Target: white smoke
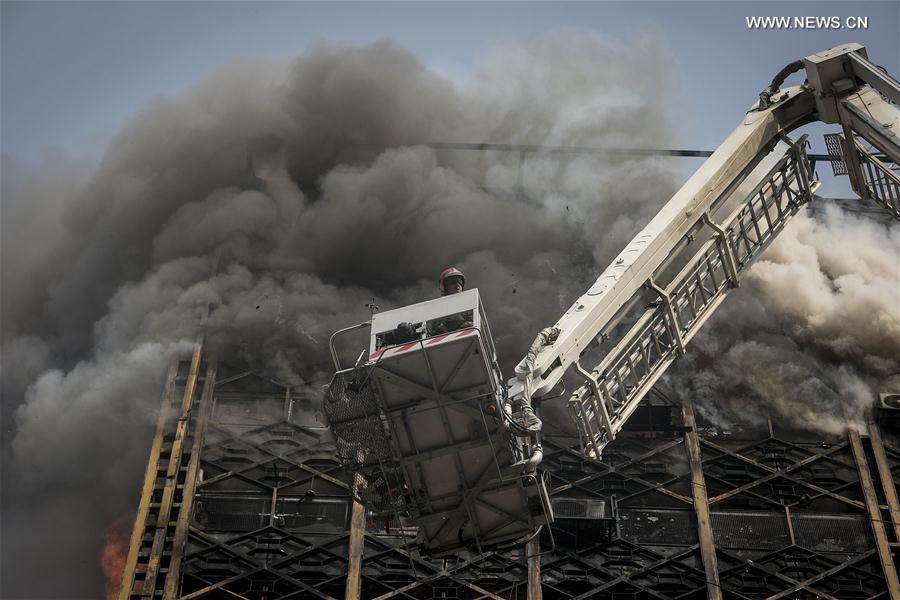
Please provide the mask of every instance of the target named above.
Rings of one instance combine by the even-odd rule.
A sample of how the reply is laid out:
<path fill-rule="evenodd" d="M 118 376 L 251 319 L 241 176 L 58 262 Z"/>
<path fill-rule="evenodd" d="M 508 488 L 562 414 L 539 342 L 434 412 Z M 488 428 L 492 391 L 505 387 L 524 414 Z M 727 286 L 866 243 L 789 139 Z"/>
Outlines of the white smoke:
<path fill-rule="evenodd" d="M 670 379 L 681 392 L 698 396 L 702 400 L 697 410 L 712 421 L 726 427 L 736 423 L 762 419 L 769 413 L 787 425 L 835 434 L 846 430 L 848 421 L 859 423 L 879 392 L 894 390 L 900 385 L 900 229 L 829 205 L 818 218 L 804 211 L 798 214 L 749 272 L 743 289 L 733 292 L 695 342 Z"/>

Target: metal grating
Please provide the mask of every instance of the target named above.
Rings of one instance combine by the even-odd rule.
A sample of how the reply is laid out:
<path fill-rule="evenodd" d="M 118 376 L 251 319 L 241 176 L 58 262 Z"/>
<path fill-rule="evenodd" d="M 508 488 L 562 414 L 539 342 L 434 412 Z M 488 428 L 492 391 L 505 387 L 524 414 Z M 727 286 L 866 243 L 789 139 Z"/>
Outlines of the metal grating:
<path fill-rule="evenodd" d="M 271 498 L 219 497 L 199 494 L 196 500 L 196 504 L 193 520 L 194 525 L 206 530 L 221 532 L 247 532 L 256 530 L 269 523 L 271 512 Z"/>
<path fill-rule="evenodd" d="M 722 548 L 735 549 L 761 550 L 782 548 L 788 546 L 790 542 L 786 521 L 783 514 L 735 512 L 712 512 L 711 515 L 716 544 Z"/>
<path fill-rule="evenodd" d="M 352 369 L 337 373 L 327 391 L 323 406 L 329 425 L 335 433 L 337 456 L 348 464 L 368 465 L 377 464 L 392 457 L 389 441 L 379 416 L 380 412 L 373 388 L 369 381 L 372 370 L 363 371 Z"/>
<path fill-rule="evenodd" d="M 830 515 L 798 514 L 794 513 L 791 517 L 793 528 L 798 544 L 816 552 L 826 553 L 833 552 L 841 553 L 846 552 L 854 552 L 861 553 L 875 546 L 871 534 L 868 519 L 862 515 Z"/>
<path fill-rule="evenodd" d="M 828 134 L 824 134 L 824 139 L 827 151 L 834 175 L 836 176 L 848 174 L 848 170 L 844 161 L 841 148 L 841 135 L 837 133 L 832 133 Z"/>
<path fill-rule="evenodd" d="M 587 519 L 601 519 L 606 517 L 605 503 L 603 500 L 589 499 L 578 499 L 558 497 L 552 500 L 553 511 L 556 518 Z"/>
<path fill-rule="evenodd" d="M 627 540 L 640 545 L 688 546 L 697 544 L 696 517 L 693 510 L 652 510 L 623 509 L 618 512 L 618 520 L 622 537 Z"/>

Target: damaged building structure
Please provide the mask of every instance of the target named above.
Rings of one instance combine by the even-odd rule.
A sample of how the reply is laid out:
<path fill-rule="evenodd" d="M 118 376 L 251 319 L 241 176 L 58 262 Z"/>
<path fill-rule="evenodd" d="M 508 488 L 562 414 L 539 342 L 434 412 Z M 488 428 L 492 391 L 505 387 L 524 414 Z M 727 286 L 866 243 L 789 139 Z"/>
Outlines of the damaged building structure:
<path fill-rule="evenodd" d="M 803 138 L 792 140 L 785 133 L 810 120 L 841 124 L 843 132 L 829 139 L 834 172 L 845 172 L 860 197 L 892 218 L 900 218 L 898 83 L 868 63 L 863 47 L 851 44 L 805 58 L 793 71 L 806 67 L 808 83 L 801 88 L 779 89 L 790 70 L 782 71 L 762 94 L 757 108 L 684 187 L 688 203 L 660 216 L 665 227 L 634 239 L 640 248 L 671 242 L 649 265 L 624 251 L 607 288 L 601 280 L 586 296 L 600 296 L 619 285 L 621 272 L 631 269 L 636 288 L 659 295 L 655 303 L 636 302 L 637 320 L 623 319 L 616 305 L 616 323 L 559 322 L 598 340 L 603 358 L 597 369 L 583 369 L 577 360 L 589 350 L 576 345 L 575 359 L 565 346 L 547 370 L 575 365 L 586 381 L 568 403 L 576 420 L 576 433 L 549 427 L 540 435 L 538 475 L 551 499 L 553 517 L 523 543 L 483 548 L 476 541 L 453 553 L 431 554 L 421 551 L 414 526 L 403 516 L 370 510 L 359 496 L 359 476 L 336 448 L 341 439 L 299 407 L 307 394 L 208 355 L 201 335 L 191 357 L 175 362 L 168 375 L 119 596 L 119 600 L 224 598 L 254 600 L 314 598 L 693 599 L 900 599 L 900 506 L 895 485 L 900 473 L 900 394 L 884 391 L 861 424 L 849 424 L 847 434 L 825 437 L 773 420 L 728 431 L 701 418 L 690 397 L 674 397 L 653 386 L 751 263 L 815 192 Z M 780 139 L 789 149 L 725 220 L 714 214 L 714 195 L 730 198 Z M 690 245 L 702 227 L 710 240 L 662 280 L 670 252 Z M 539 380 L 534 360 L 523 393 L 540 406 Z M 879 109 L 893 110 L 894 121 L 880 122 Z M 565 325 L 549 345 L 567 343 Z"/>
<path fill-rule="evenodd" d="M 181 360 L 169 376 L 126 571 L 131 577 L 120 598 L 407 598 L 534 598 L 537 580 L 544 598 L 837 598 L 868 599 L 891 598 L 896 589 L 900 513 L 894 483 L 900 475 L 898 395 L 881 397 L 882 407 L 864 431 L 829 440 L 776 427 L 724 433 L 697 421 L 691 406 L 650 395 L 598 462 L 583 456 L 570 437 L 545 436 L 543 465 L 553 494 L 567 497 L 567 505 L 556 505 L 556 521 L 540 542 L 541 555 L 529 563 L 522 548 L 478 554 L 464 551 L 452 559 L 429 560 L 415 553 L 415 537 L 367 517 L 351 495 L 353 477 L 335 460 L 328 434 L 291 410 L 297 399 L 291 390 L 250 372 L 217 363 L 197 348 L 192 361 Z"/>

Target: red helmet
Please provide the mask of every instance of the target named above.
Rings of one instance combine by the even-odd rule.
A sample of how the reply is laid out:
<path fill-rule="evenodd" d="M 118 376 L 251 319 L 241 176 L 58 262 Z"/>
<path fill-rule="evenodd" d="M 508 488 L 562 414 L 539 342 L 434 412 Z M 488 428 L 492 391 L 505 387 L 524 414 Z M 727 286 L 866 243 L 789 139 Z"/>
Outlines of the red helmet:
<path fill-rule="evenodd" d="M 463 273 L 455 267 L 451 267 L 445 268 L 441 273 L 439 279 L 439 286 L 441 291 L 444 292 L 446 291 L 444 285 L 446 279 L 453 277 L 458 277 L 460 280 L 463 287 L 465 286 L 465 277 Z"/>

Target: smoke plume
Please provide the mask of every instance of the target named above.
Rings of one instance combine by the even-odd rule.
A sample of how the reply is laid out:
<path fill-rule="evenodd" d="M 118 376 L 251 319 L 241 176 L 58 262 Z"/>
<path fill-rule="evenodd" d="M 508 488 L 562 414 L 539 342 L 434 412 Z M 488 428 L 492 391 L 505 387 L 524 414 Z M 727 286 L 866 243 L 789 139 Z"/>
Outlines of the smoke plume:
<path fill-rule="evenodd" d="M 668 380 L 680 392 L 699 399 L 698 412 L 724 429 L 770 416 L 788 426 L 811 429 L 826 434 L 844 433 L 848 422 L 859 425 L 866 410 L 872 408 L 877 392 L 895 390 L 900 386 L 900 232 L 896 227 L 826 205 L 822 217 L 800 212 L 749 272 L 742 288 L 732 293 L 704 329 L 699 333 L 686 357 L 676 365 Z"/>
<path fill-rule="evenodd" d="M 434 297 L 438 271 L 454 263 L 483 294 L 505 372 L 510 372 L 539 328 L 552 324 L 678 187 L 675 165 L 663 159 L 434 150 L 428 142 L 483 142 L 649 148 L 672 145 L 662 106 L 673 94 L 673 66 L 662 43 L 651 36 L 616 44 L 582 32 L 569 31 L 495 49 L 462 84 L 445 80 L 391 41 L 359 48 L 322 45 L 289 62 L 240 61 L 226 66 L 189 93 L 157 100 L 123 127 L 98 166 L 86 171 L 74 164 L 32 170 L 4 156 L 2 241 L 3 547 L 3 597 L 99 597 L 104 587 L 99 561 L 106 528 L 135 504 L 167 365 L 185 352 L 205 321 L 208 346 L 224 360 L 244 364 L 290 384 L 323 383 L 329 374 L 328 336 L 336 329 L 367 319 L 371 299 L 384 309 Z M 851 397 L 862 402 L 898 372 L 897 351 L 897 264 L 868 253 L 897 243 L 896 231 L 831 213 L 823 222 L 801 216 L 713 324 L 669 380 L 676 389 L 702 398 L 710 413 L 729 419 L 725 397 L 758 402 L 826 430 L 840 428 L 840 419 L 814 412 L 811 398 L 828 391 L 835 411 Z M 878 324 L 866 321 L 879 308 Z M 55 577 L 41 577 L 51 564 Z"/>

